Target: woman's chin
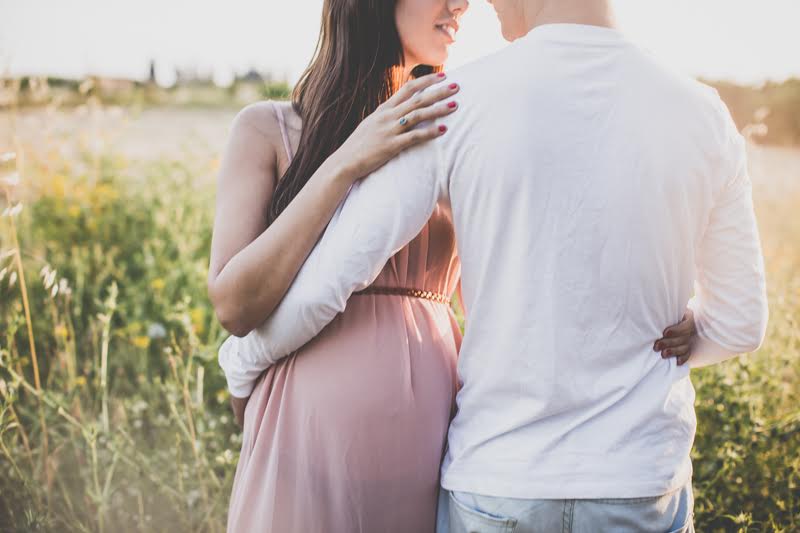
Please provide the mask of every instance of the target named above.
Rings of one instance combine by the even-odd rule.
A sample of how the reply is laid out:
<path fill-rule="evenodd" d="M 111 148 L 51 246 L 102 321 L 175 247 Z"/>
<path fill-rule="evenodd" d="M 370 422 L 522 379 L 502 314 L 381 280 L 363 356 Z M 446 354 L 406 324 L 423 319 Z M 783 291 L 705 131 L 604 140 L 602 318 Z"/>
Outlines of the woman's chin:
<path fill-rule="evenodd" d="M 443 65 L 447 60 L 449 56 L 449 48 L 444 48 L 428 55 L 423 63 L 427 65 Z"/>

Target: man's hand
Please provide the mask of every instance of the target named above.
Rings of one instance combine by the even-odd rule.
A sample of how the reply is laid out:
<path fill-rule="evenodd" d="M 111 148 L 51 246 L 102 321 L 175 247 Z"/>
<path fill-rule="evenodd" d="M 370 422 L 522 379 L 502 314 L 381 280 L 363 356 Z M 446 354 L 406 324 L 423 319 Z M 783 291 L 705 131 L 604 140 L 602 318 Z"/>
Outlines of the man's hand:
<path fill-rule="evenodd" d="M 243 428 L 244 421 L 244 417 L 245 409 L 249 399 L 249 396 L 245 398 L 238 398 L 231 395 L 231 405 L 236 423 L 241 428 Z"/>
<path fill-rule="evenodd" d="M 693 310 L 687 309 L 680 323 L 669 327 L 663 331 L 664 337 L 656 341 L 654 345 L 654 351 L 661 352 L 662 358 L 667 358 L 676 357 L 678 366 L 682 366 L 687 362 L 691 356 L 691 348 L 696 338 L 697 332 Z"/>

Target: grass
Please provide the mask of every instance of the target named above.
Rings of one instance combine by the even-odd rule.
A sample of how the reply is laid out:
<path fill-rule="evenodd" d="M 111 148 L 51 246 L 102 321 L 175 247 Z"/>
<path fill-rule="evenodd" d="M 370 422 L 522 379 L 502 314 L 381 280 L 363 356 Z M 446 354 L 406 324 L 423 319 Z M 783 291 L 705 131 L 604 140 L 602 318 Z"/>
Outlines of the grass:
<path fill-rule="evenodd" d="M 25 137 L 15 113 L 7 113 L 9 138 L 0 138 L 0 194 L 0 291 L 0 531 L 108 531 L 222 531 L 241 438 L 230 416 L 224 381 L 216 363 L 216 348 L 225 335 L 214 318 L 205 291 L 214 197 L 215 153 L 181 152 L 149 160 L 131 160 L 105 140 L 114 133 L 94 129 L 90 135 L 77 135 L 78 124 L 101 118 L 111 111 L 90 98 L 72 130 Z M 759 353 L 694 373 L 699 427 L 694 454 L 697 531 L 797 531 L 800 527 L 800 260 L 800 155 L 755 150 L 752 160 L 756 202 L 768 273 L 771 318 L 767 342 Z M 788 185 L 773 191 L 773 177 L 788 174 Z"/>

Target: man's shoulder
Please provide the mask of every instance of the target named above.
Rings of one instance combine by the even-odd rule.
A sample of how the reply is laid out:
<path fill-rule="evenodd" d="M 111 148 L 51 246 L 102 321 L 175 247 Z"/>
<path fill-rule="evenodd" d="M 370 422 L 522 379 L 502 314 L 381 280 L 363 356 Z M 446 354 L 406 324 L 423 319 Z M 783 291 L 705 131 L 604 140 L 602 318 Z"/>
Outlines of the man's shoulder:
<path fill-rule="evenodd" d="M 511 46 L 506 47 L 470 61 L 452 70 L 448 69 L 448 80 L 452 80 L 468 87 L 485 87 L 489 88 L 496 85 L 502 81 L 497 78 L 502 72 L 507 71 L 507 64 L 510 59 Z"/>

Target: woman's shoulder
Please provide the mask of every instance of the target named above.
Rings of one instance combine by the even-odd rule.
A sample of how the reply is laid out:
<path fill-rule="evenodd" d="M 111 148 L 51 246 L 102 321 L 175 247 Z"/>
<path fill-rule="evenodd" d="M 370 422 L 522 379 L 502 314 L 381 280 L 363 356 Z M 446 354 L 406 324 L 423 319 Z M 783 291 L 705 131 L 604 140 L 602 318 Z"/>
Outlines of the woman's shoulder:
<path fill-rule="evenodd" d="M 233 119 L 232 129 L 232 133 L 258 133 L 267 137 L 273 137 L 276 133 L 280 136 L 280 126 L 276 112 L 275 103 L 271 101 L 259 101 L 254 103 L 249 104 L 240 110 Z"/>

